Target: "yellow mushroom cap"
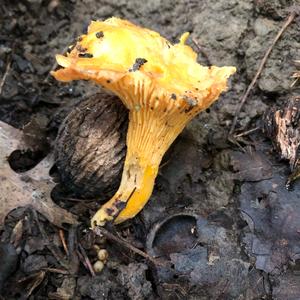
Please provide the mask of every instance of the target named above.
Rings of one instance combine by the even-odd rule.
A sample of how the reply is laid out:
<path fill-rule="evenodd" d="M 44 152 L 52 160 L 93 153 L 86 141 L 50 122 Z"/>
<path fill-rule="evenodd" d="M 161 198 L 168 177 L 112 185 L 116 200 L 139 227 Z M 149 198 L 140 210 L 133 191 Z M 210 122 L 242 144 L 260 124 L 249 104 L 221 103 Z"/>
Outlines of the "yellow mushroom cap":
<path fill-rule="evenodd" d="M 178 44 L 173 45 L 157 33 L 148 29 L 137 26 L 127 21 L 113 17 L 104 21 L 93 21 L 88 28 L 88 33 L 80 37 L 78 42 L 66 56 L 56 55 L 57 63 L 64 68 L 51 73 L 57 80 L 66 81 L 81 79 L 90 79 L 115 92 L 130 110 L 138 104 L 153 106 L 172 107 L 172 106 L 189 108 L 193 105 L 195 114 L 208 107 L 219 95 L 222 91 L 226 90 L 228 77 L 237 70 L 233 67 L 210 67 L 202 66 L 196 62 L 197 56 L 191 47 L 184 44 L 188 36 L 188 32 L 183 34 Z M 147 98 L 153 103 L 136 103 L 132 97 L 142 85 L 152 96 Z M 166 100 L 160 104 L 162 99 Z"/>

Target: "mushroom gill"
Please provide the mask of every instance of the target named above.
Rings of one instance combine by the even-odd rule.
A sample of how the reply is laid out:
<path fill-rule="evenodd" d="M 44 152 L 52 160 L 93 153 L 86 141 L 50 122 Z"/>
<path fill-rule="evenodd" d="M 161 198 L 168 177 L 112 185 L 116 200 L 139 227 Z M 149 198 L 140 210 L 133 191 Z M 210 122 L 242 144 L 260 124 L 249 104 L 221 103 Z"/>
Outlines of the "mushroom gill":
<path fill-rule="evenodd" d="M 178 44 L 172 44 L 155 32 L 135 25 L 127 21 L 116 18 L 110 18 L 103 22 L 99 21 L 92 22 L 86 35 L 82 35 L 65 56 L 61 55 L 56 56 L 57 62 L 63 68 L 51 73 L 57 80 L 64 81 L 83 79 L 89 79 L 114 92 L 122 101 L 129 111 L 129 125 L 127 135 L 127 152 L 120 186 L 114 197 L 101 207 L 92 219 L 92 226 L 103 225 L 108 221 L 119 223 L 135 216 L 144 206 L 151 196 L 161 159 L 166 151 L 188 122 L 200 112 L 211 105 L 227 87 L 227 78 L 237 70 L 233 67 L 202 66 L 196 62 L 197 55 L 189 46 L 184 45 L 189 33 L 183 33 Z"/>

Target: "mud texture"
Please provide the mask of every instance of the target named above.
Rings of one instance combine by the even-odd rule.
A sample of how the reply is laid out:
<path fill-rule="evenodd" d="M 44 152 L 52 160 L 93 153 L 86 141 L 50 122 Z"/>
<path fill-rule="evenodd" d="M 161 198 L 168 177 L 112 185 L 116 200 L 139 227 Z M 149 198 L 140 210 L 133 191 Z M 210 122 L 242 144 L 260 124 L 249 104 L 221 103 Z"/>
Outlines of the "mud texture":
<path fill-rule="evenodd" d="M 288 161 L 282 159 L 260 128 L 264 111 L 281 109 L 284 102 L 300 94 L 299 84 L 291 88 L 291 76 L 296 67 L 294 60 L 300 60 L 299 16 L 288 28 L 274 48 L 259 79 L 240 114 L 235 134 L 241 134 L 238 145 L 230 142 L 227 137 L 239 100 L 255 74 L 261 59 L 282 25 L 292 6 L 299 2 L 291 0 L 203 0 L 149 1 L 129 0 L 72 0 L 68 1 L 46 0 L 0 1 L 0 81 L 5 77 L 0 96 L 0 119 L 18 128 L 26 128 L 28 134 L 36 137 L 35 145 L 29 150 L 40 155 L 28 155 L 22 167 L 22 152 L 17 158 L 11 158 L 11 165 L 16 159 L 19 171 L 32 166 L 52 151 L 60 125 L 69 113 L 74 114 L 78 107 L 86 108 L 76 115 L 76 122 L 88 116 L 86 109 L 90 96 L 99 92 L 99 88 L 89 82 L 58 83 L 48 73 L 56 67 L 55 54 L 64 52 L 76 37 L 84 32 L 91 20 L 118 16 L 157 31 L 174 43 L 185 30 L 192 33 L 188 42 L 199 54 L 199 62 L 205 65 L 235 65 L 238 71 L 231 81 L 229 91 L 220 97 L 219 101 L 192 121 L 172 146 L 164 158 L 151 200 L 138 216 L 122 226 L 109 229 L 115 234 L 135 246 L 169 263 L 168 267 L 157 266 L 117 244 L 95 236 L 88 230 L 90 217 L 98 207 L 97 202 L 79 200 L 74 194 L 60 189 L 53 191 L 53 197 L 56 203 L 80 217 L 82 225 L 62 228 L 69 253 L 65 252 L 61 232 L 41 215 L 37 218 L 30 209 L 16 209 L 7 218 L 0 239 L 6 245 L 13 244 L 19 257 L 12 259 L 11 270 L 17 265 L 15 273 L 8 271 L 1 277 L 5 299 L 161 299 L 226 299 L 230 300 L 275 299 L 298 300 L 300 296 L 299 285 L 300 260 L 299 255 L 299 182 L 295 182 L 293 190 L 286 191 L 285 183 L 290 171 Z M 98 182 L 91 169 L 87 176 L 72 184 L 81 191 L 87 181 L 89 188 L 83 195 L 89 198 L 89 192 L 104 193 L 98 200 L 108 199 L 118 183 L 120 167 L 112 169 L 107 166 L 99 171 L 99 178 L 104 181 L 106 170 L 114 170 L 116 182 L 104 188 Z M 102 272 L 91 276 L 82 248 L 93 265 L 97 259 L 94 244 L 109 250 L 109 257 Z M 71 168 L 61 172 L 65 162 L 62 155 L 53 178 L 66 190 L 73 177 Z M 87 146 L 91 137 L 83 130 L 73 144 Z M 109 133 L 116 141 L 124 137 L 123 130 Z M 124 153 L 124 144 L 115 151 L 119 161 Z M 10 257 L 0 256 L 0 266 Z M 192 37 L 199 43 L 200 51 L 192 41 Z M 78 157 L 75 163 L 85 170 Z M 247 130 L 258 128 L 251 133 L 243 135 Z M 119 119 L 119 127 L 127 122 Z M 70 162 L 73 156 L 64 156 Z M 99 163 L 94 156 L 90 160 Z M 96 139 L 92 144 L 95 152 Z M 180 213 L 189 216 L 181 218 Z"/>

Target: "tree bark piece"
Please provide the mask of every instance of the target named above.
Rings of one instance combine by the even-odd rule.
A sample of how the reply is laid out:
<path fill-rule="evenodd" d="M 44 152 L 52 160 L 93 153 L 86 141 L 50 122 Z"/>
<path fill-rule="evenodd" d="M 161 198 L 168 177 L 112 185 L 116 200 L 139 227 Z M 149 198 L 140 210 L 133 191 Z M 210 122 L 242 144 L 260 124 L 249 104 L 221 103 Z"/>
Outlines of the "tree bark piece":
<path fill-rule="evenodd" d="M 280 153 L 281 158 L 289 160 L 290 168 L 292 173 L 290 176 L 289 181 L 295 180 L 300 174 L 300 105 L 300 97 L 298 96 L 290 99 L 283 104 L 282 108 L 273 108 L 266 113 L 264 117 L 264 122 L 263 127 L 264 131 L 271 140 L 276 150 Z"/>

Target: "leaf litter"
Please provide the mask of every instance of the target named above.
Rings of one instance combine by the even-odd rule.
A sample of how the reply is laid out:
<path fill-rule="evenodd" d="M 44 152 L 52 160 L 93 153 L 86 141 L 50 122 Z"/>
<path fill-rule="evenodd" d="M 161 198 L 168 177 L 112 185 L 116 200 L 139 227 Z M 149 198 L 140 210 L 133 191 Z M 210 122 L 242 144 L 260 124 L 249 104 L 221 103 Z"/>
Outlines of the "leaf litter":
<path fill-rule="evenodd" d="M 77 219 L 74 215 L 55 204 L 51 198 L 51 192 L 55 184 L 49 174 L 49 171 L 53 164 L 53 157 L 49 155 L 43 159 L 40 163 L 30 170 L 19 174 L 12 170 L 7 159 L 14 150 L 26 149 L 26 145 L 23 132 L 3 122 L 0 122 L 0 229 L 2 229 L 6 216 L 13 210 L 20 207 L 31 207 L 47 218 L 50 222 L 59 227 L 63 227 L 64 223 L 69 224 L 73 224 L 77 223 Z"/>

